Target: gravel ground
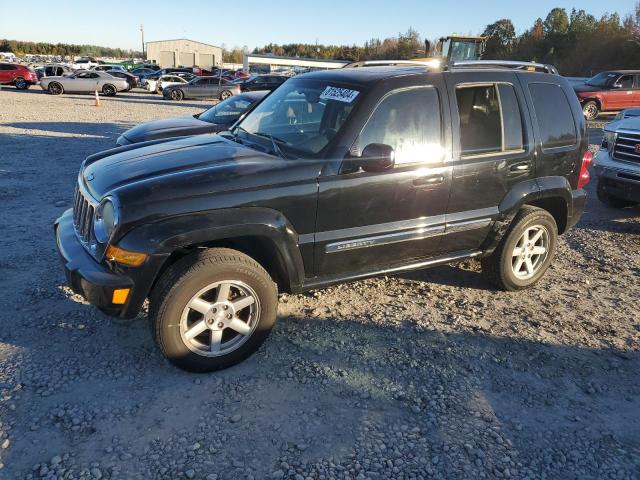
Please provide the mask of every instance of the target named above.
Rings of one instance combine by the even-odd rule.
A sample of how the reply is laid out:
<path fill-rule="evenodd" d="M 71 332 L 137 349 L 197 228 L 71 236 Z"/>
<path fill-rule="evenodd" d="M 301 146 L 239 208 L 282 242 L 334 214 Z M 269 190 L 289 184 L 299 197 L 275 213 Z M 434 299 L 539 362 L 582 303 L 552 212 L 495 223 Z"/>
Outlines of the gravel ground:
<path fill-rule="evenodd" d="M 79 165 L 85 156 L 113 145 L 117 135 L 139 121 L 198 112 L 208 105 L 200 102 L 168 103 L 151 94 L 131 93 L 104 100 L 98 109 L 89 95 L 48 96 L 36 88 L 23 92 L 0 90 L 0 347 L 0 478 L 165 479 L 415 479 L 430 478 L 631 479 L 640 477 L 640 282 L 640 209 L 620 211 L 604 208 L 592 195 L 581 223 L 560 240 L 555 264 L 536 288 L 520 293 L 497 292 L 485 283 L 475 262 L 385 278 L 367 280 L 302 295 L 281 295 L 278 326 L 261 350 L 244 364 L 216 374 L 192 375 L 170 366 L 155 349 L 145 319 L 119 321 L 105 317 L 65 287 L 52 233 L 52 221 L 69 205 Z M 597 141 L 597 124 L 590 134 Z"/>

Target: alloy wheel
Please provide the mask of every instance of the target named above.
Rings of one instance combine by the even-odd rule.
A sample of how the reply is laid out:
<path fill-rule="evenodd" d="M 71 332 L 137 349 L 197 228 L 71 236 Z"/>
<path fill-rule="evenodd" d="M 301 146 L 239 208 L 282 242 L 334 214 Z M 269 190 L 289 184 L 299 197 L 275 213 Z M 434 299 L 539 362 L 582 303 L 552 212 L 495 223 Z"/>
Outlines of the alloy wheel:
<path fill-rule="evenodd" d="M 549 234 L 546 228 L 540 225 L 536 225 L 527 228 L 518 240 L 512 252 L 512 267 L 514 275 L 521 280 L 525 280 L 533 277 L 540 269 L 546 260 L 549 248 Z"/>
<path fill-rule="evenodd" d="M 235 280 L 229 280 L 208 285 L 195 294 L 188 302 L 182 313 L 179 326 L 181 338 L 187 348 L 196 354 L 208 357 L 214 357 L 228 354 L 236 350 L 250 338 L 258 323 L 260 317 L 261 309 L 258 296 L 252 288 L 243 282 Z"/>

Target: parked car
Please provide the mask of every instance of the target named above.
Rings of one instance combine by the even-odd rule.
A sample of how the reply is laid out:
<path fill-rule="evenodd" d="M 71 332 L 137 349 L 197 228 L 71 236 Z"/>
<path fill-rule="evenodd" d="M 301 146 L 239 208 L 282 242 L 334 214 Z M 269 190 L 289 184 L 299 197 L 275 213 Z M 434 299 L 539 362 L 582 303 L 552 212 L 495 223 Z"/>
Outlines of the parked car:
<path fill-rule="evenodd" d="M 35 69 L 38 80 L 44 77 L 59 76 L 71 75 L 74 71 L 65 65 L 59 64 L 47 64 L 49 65 L 44 65 Z"/>
<path fill-rule="evenodd" d="M 226 130 L 232 126 L 238 119 L 269 93 L 268 91 L 247 92 L 229 98 L 199 114 L 151 121 L 140 124 L 124 132 L 117 140 L 117 146 L 122 146 L 159 139 L 166 138 L 209 133 L 215 133 Z"/>
<path fill-rule="evenodd" d="M 168 86 L 162 90 L 163 98 L 179 101 L 185 99 L 208 98 L 217 98 L 224 100 L 241 92 L 240 87 L 227 80 L 221 79 L 217 77 L 196 77 L 185 84 Z"/>
<path fill-rule="evenodd" d="M 179 72 L 180 73 L 163 75 L 158 78 L 151 77 L 146 80 L 146 86 L 147 90 L 153 93 L 161 93 L 165 87 L 173 85 L 182 85 L 187 83 L 195 77 L 196 75 Z"/>
<path fill-rule="evenodd" d="M 597 195 L 600 201 L 613 208 L 624 208 L 640 204 L 640 109 L 633 109 L 628 115 L 605 126 L 602 144 L 594 159 L 594 168 L 597 175 Z"/>
<path fill-rule="evenodd" d="M 299 292 L 357 279 L 480 258 L 484 274 L 502 290 L 520 290 L 536 284 L 551 265 L 558 238 L 578 221 L 584 209 L 591 160 L 585 122 L 578 100 L 566 80 L 557 75 L 499 68 L 430 70 L 421 66 L 317 71 L 292 78 L 258 104 L 230 132 L 147 142 L 92 155 L 85 160 L 79 173 L 74 206 L 55 222 L 57 245 L 71 288 L 106 313 L 123 318 L 134 318 L 149 297 L 149 319 L 157 346 L 176 366 L 193 371 L 210 371 L 234 365 L 254 353 L 268 336 L 276 318 L 278 291 Z"/>
<path fill-rule="evenodd" d="M 163 75 L 180 73 L 187 74 L 193 74 L 192 69 L 190 68 L 162 68 L 162 69 L 154 71 L 148 74 L 140 75 L 140 76 L 143 81 L 144 86 L 144 81 L 148 78 L 152 77 L 154 78 L 158 78 Z"/>
<path fill-rule="evenodd" d="M 71 69 L 76 70 L 80 70 L 89 69 L 99 65 L 103 63 L 92 57 L 81 57 L 73 62 L 69 65 Z"/>
<path fill-rule="evenodd" d="M 613 112 L 632 107 L 640 107 L 640 70 L 618 70 L 601 72 L 593 77 L 583 84 L 574 84 L 573 87 L 583 109 L 584 115 L 587 120 L 595 120 L 601 112 Z"/>
<path fill-rule="evenodd" d="M 6 85 L 4 84 L 14 85 L 19 90 L 25 90 L 38 82 L 36 72 L 32 69 L 23 65 L 15 63 L 0 63 L 0 84 Z"/>
<path fill-rule="evenodd" d="M 63 93 L 94 93 L 94 91 L 100 92 L 106 96 L 115 96 L 117 92 L 130 90 L 129 84 L 126 80 L 115 77 L 106 72 L 85 70 L 77 72 L 69 76 L 47 77 L 43 78 L 40 83 L 42 89 L 47 91 L 53 95 L 59 95 Z"/>
<path fill-rule="evenodd" d="M 106 73 L 118 78 L 126 80 L 129 86 L 129 90 L 138 87 L 138 77 L 124 70 L 119 69 L 117 70 L 107 70 Z"/>
<path fill-rule="evenodd" d="M 90 68 L 90 70 L 103 71 L 111 71 L 118 70 L 126 72 L 126 70 L 122 65 L 116 64 L 100 64 L 102 65 L 97 65 Z"/>
<path fill-rule="evenodd" d="M 142 79 L 156 74 L 157 70 L 155 70 L 147 68 L 135 68 L 137 69 L 133 69 L 128 72 L 136 76 L 139 80 L 139 84 Z"/>
<path fill-rule="evenodd" d="M 282 75 L 258 75 L 248 79 L 245 81 L 237 82 L 243 92 L 258 90 L 274 90 L 287 80 L 290 78 Z"/>

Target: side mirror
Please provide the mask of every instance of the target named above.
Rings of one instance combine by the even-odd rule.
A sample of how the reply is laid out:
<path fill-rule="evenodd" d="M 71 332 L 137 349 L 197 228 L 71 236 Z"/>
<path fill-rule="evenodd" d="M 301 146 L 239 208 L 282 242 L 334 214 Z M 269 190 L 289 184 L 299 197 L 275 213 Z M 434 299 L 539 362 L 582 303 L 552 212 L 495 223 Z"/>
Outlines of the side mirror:
<path fill-rule="evenodd" d="M 361 156 L 357 161 L 357 165 L 367 172 L 381 172 L 392 168 L 395 163 L 395 154 L 393 148 L 389 145 L 377 143 L 373 143 L 366 146 L 363 150 Z"/>

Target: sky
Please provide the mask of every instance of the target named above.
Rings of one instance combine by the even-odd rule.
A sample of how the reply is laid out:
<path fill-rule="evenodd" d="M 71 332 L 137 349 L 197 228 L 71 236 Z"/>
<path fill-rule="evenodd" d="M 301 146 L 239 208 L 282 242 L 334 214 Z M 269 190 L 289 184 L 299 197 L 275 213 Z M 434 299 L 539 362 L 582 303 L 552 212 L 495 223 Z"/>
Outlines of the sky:
<path fill-rule="evenodd" d="M 141 50 L 140 24 L 144 24 L 145 41 L 184 38 L 229 48 L 247 46 L 251 49 L 270 43 L 312 43 L 361 45 L 369 39 L 391 37 L 412 27 L 425 38 L 433 39 L 450 34 L 480 34 L 487 24 L 501 18 L 511 18 L 518 34 L 528 30 L 538 16 L 543 18 L 555 7 L 584 9 L 598 18 L 606 12 L 617 12 L 623 17 L 633 9 L 634 0 L 581 0 L 577 3 L 554 0 L 519 1 L 457 0 L 453 1 L 409 0 L 315 0 L 232 1 L 176 0 L 109 0 L 98 2 L 90 0 L 65 0 L 54 2 L 54 9 L 50 0 L 31 0 L 23 2 L 0 0 L 0 38 L 57 43 L 89 44 Z"/>

